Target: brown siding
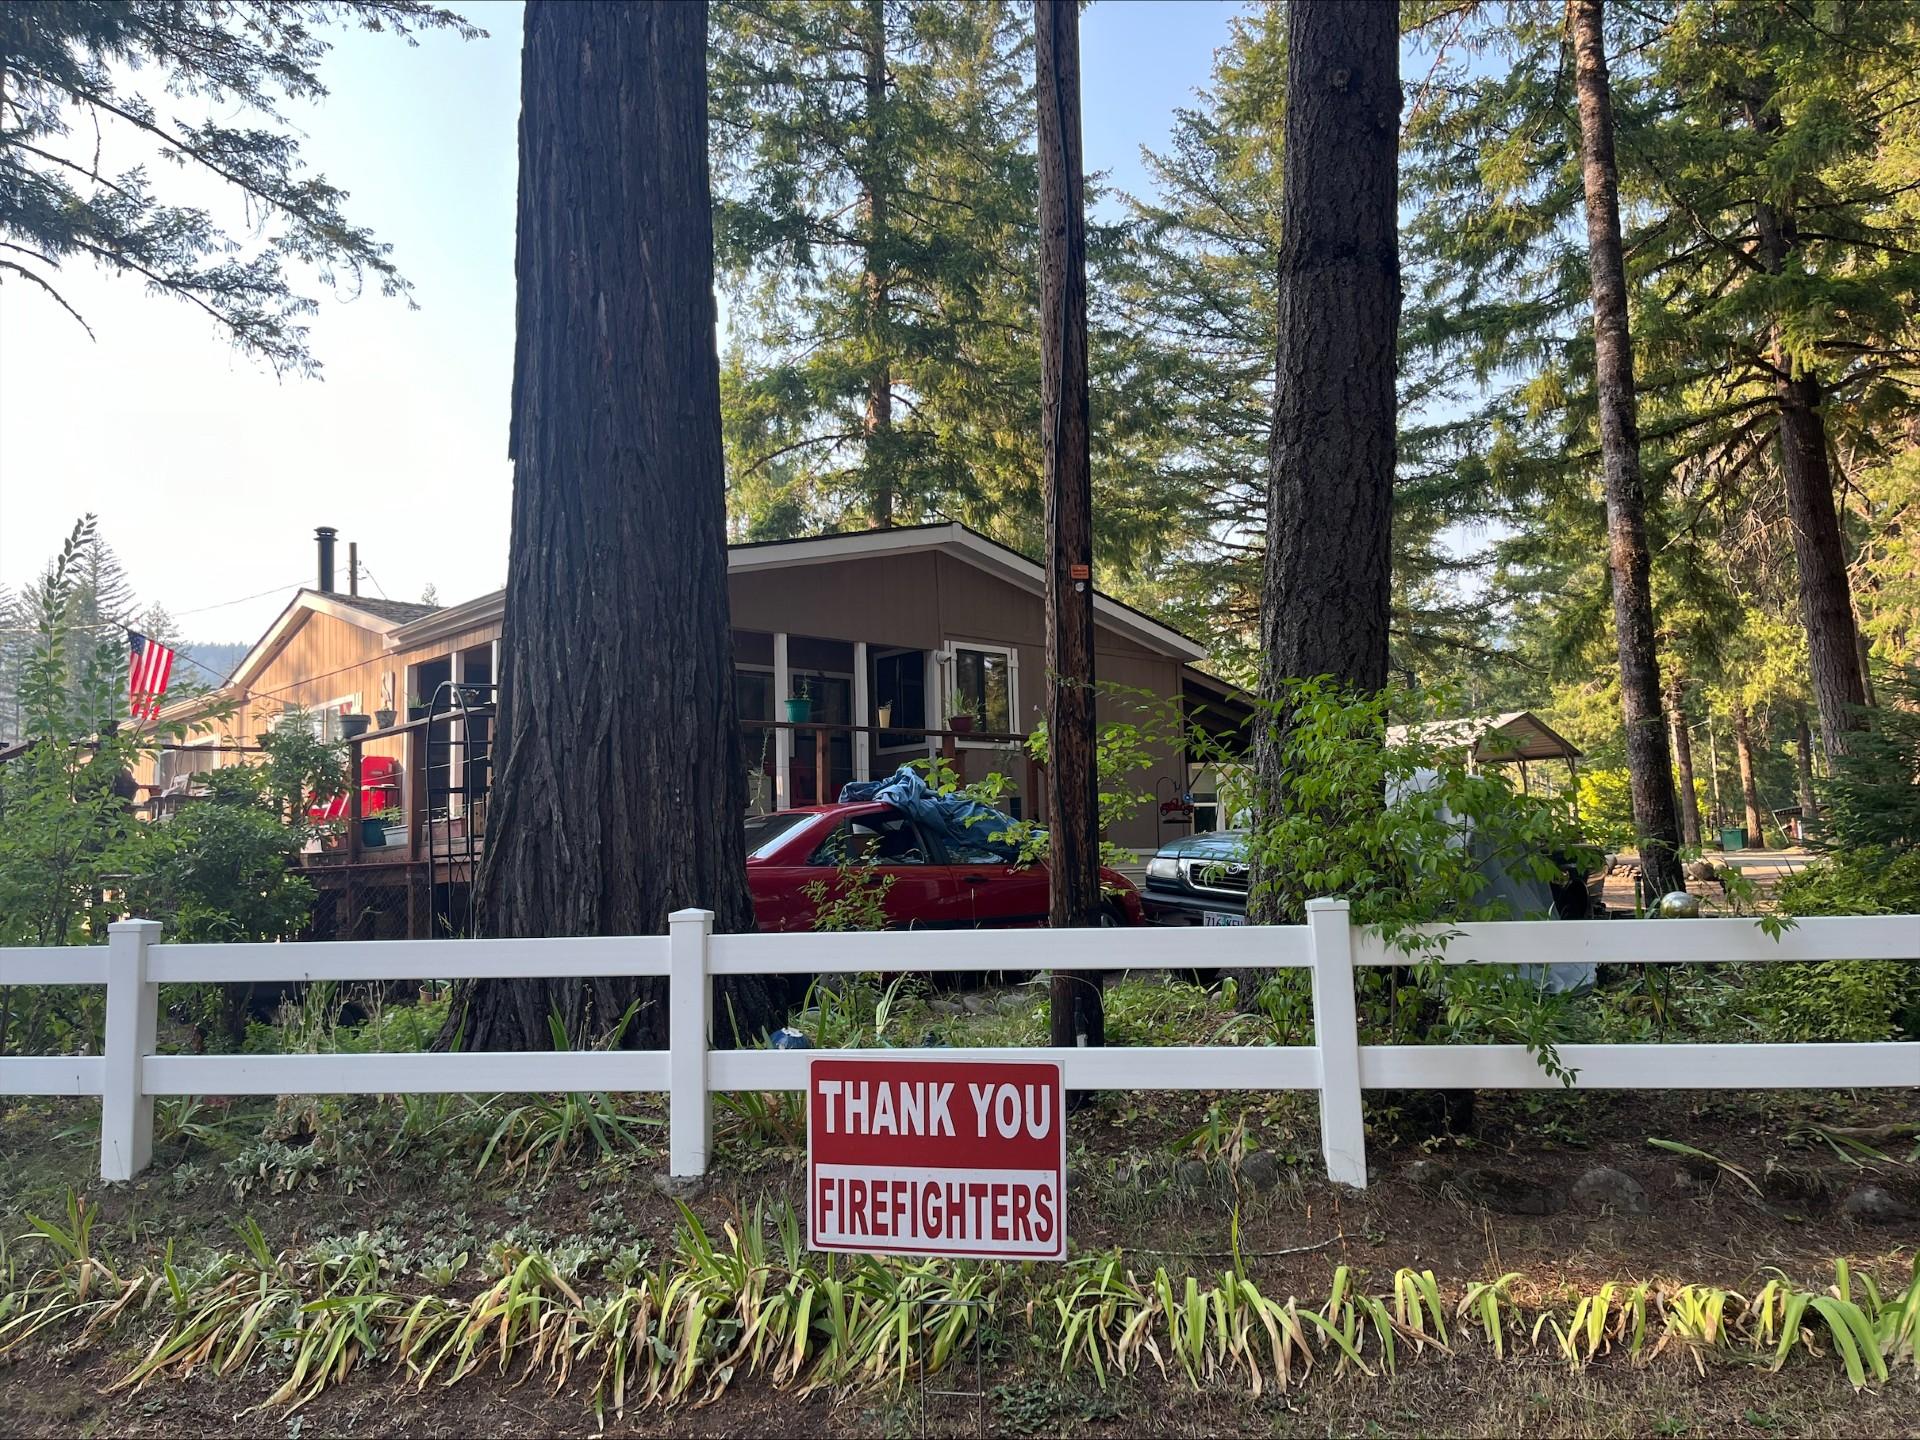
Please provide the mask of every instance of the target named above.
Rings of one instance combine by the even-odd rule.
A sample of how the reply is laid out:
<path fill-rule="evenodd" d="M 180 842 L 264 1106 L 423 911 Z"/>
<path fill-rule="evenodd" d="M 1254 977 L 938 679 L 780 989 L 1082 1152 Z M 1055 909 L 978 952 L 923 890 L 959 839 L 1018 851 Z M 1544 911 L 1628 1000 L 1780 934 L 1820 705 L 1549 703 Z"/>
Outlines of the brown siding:
<path fill-rule="evenodd" d="M 252 680 L 233 714 L 212 727 L 225 743 L 251 744 L 289 704 L 309 708 L 346 696 L 357 696 L 361 712 L 370 714 L 380 706 L 382 676 L 390 671 L 394 677 L 395 708 L 405 717 L 409 665 L 444 658 L 452 652 L 490 643 L 499 636 L 499 622 L 466 630 L 448 638 L 391 654 L 383 653 L 383 635 L 325 614 L 312 612 Z M 404 758 L 404 739 L 366 744 L 363 754 Z M 152 784 L 156 766 L 151 758 L 135 771 L 138 784 Z"/>
<path fill-rule="evenodd" d="M 1029 731 L 1042 721 L 1045 695 L 1044 610 L 1040 596 L 952 556 L 936 552 L 852 559 L 733 574 L 729 583 L 737 660 L 743 663 L 771 664 L 771 632 L 788 631 L 797 666 L 811 653 L 802 638 L 932 650 L 954 640 L 1011 646 L 1018 652 L 1018 729 Z M 235 740 L 250 741 L 287 702 L 310 706 L 355 693 L 367 714 L 379 706 L 381 675 L 393 672 L 396 708 L 407 707 L 408 668 L 498 639 L 498 621 L 400 652 L 384 654 L 380 634 L 316 612 L 312 613 L 255 679 L 243 705 L 219 730 Z M 1103 624 L 1096 625 L 1096 671 L 1100 682 L 1146 691 L 1161 701 L 1179 694 L 1180 663 Z M 961 751 L 961 770 L 970 780 L 998 768 L 1024 787 L 1027 767 L 1018 751 L 981 747 Z M 1141 789 L 1185 790 L 1184 768 L 1176 752 L 1163 748 Z M 1109 838 L 1142 849 L 1156 843 L 1153 806 Z M 1100 703 L 1101 721 L 1136 718 L 1133 705 L 1117 697 Z M 402 755 L 403 745 L 399 741 L 369 744 L 365 752 Z M 150 762 L 137 778 L 147 784 L 153 776 Z"/>

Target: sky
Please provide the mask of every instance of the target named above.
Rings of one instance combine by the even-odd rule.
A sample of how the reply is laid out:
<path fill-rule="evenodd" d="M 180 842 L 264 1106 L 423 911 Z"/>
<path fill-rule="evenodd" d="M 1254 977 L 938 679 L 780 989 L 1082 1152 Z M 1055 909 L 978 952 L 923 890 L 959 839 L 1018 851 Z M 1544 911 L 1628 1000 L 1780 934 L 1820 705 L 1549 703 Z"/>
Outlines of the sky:
<path fill-rule="evenodd" d="M 512 470 L 506 455 L 513 330 L 513 246 L 520 17 L 517 5 L 485 0 L 459 8 L 491 34 L 478 42 L 428 34 L 415 49 L 388 37 L 343 33 L 321 71 L 331 94 L 318 105 L 290 107 L 309 165 L 352 193 L 347 212 L 386 241 L 415 290 L 416 311 L 376 293 L 322 299 L 309 336 L 324 378 L 281 377 L 229 349 L 197 310 L 75 264 L 62 275 L 63 293 L 88 320 L 96 340 L 29 286 L 0 284 L 0 582 L 16 590 L 37 576 L 79 514 L 96 512 L 142 603 L 164 603 L 191 642 L 251 641 L 264 631 L 298 585 L 314 582 L 313 527 L 327 523 L 358 544 L 365 592 L 415 600 L 431 584 L 444 604 L 469 599 L 504 583 Z M 1228 0 L 1100 0 L 1081 17 L 1085 164 L 1122 189 L 1145 190 L 1139 148 L 1164 145 L 1176 109 L 1192 102 L 1239 6 Z M 155 182 L 180 199 L 180 172 L 156 166 Z"/>

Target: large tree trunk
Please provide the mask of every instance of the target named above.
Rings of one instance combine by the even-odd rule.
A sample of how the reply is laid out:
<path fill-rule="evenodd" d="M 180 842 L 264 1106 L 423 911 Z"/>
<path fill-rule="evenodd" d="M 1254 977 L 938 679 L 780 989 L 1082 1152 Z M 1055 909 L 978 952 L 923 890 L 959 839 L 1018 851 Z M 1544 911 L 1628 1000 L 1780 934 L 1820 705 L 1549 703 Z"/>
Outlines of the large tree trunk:
<path fill-rule="evenodd" d="M 1822 410 L 1824 395 L 1818 378 L 1800 371 L 1783 340 L 1783 326 L 1776 322 L 1767 360 L 1775 375 L 1780 461 L 1798 573 L 1802 620 L 1807 633 L 1810 678 L 1828 756 L 1844 754 L 1849 733 L 1865 727 L 1865 697 L 1856 628 Z M 1784 207 L 1763 198 L 1754 202 L 1758 261 L 1768 274 L 1783 275 L 1800 240 L 1791 198 Z M 1776 136 L 1782 127 L 1774 95 L 1753 95 L 1748 104 L 1748 120 L 1761 135 Z"/>
<path fill-rule="evenodd" d="M 1731 721 L 1734 735 L 1744 808 L 1747 843 L 1751 848 L 1765 845 L 1765 833 L 1757 787 L 1749 712 L 1743 700 L 1735 699 L 1731 707 Z"/>
<path fill-rule="evenodd" d="M 1681 836 L 1674 803 L 1674 782 L 1661 692 L 1651 592 L 1634 373 L 1618 207 L 1618 186 L 1609 77 L 1604 48 L 1602 0 L 1572 0 L 1571 13 L 1580 126 L 1595 344 L 1596 383 L 1609 540 L 1609 563 L 1631 798 L 1641 864 L 1651 893 L 1658 895 L 1685 888 L 1677 851 Z"/>
<path fill-rule="evenodd" d="M 1268 529 L 1261 611 L 1263 680 L 1270 695 L 1287 679 L 1328 675 L 1359 690 L 1379 690 L 1387 679 L 1390 580 L 1389 525 L 1396 456 L 1396 338 L 1401 299 L 1397 237 L 1397 153 L 1400 107 L 1397 0 L 1296 0 L 1287 10 L 1288 72 L 1277 284 L 1276 394 L 1270 447 Z M 1261 774 L 1271 777 L 1278 754 L 1266 743 Z"/>
<path fill-rule="evenodd" d="M 740 839 L 746 783 L 733 706 L 708 170 L 704 4 L 531 4 L 525 10 L 516 276 L 517 325 L 510 447 L 514 477 L 496 780 L 480 889 L 487 934 L 504 937 L 662 934 L 670 911 L 694 905 L 714 910 L 719 931 L 750 930 L 753 920 Z M 553 1014 L 574 1041 L 606 1034 L 640 1001 L 625 1043 L 659 1045 L 667 1032 L 662 984 L 605 976 L 585 981 L 485 981 L 464 988 L 448 1024 L 470 1049 L 546 1048 Z M 780 1021 L 774 988 L 752 981 L 721 1000 L 721 1043 Z"/>
<path fill-rule="evenodd" d="M 892 442 L 893 404 L 891 360 L 889 259 L 887 255 L 889 212 L 886 121 L 887 34 L 885 0 L 867 0 L 864 44 L 866 52 L 865 97 L 868 132 L 861 176 L 863 209 L 866 221 L 865 266 L 862 282 L 866 311 L 867 397 L 864 421 L 864 467 L 870 519 L 875 529 L 893 526 L 897 467 Z"/>
<path fill-rule="evenodd" d="M 1682 686 L 1676 678 L 1669 686 L 1669 710 L 1677 784 L 1679 792 L 1682 839 L 1687 846 L 1697 848 L 1701 845 L 1701 828 L 1691 746 L 1691 737 L 1682 699 Z"/>
<path fill-rule="evenodd" d="M 1041 262 L 1042 432 L 1047 552 L 1046 609 L 1050 924 L 1059 928 L 1097 925 L 1101 914 L 1094 680 L 1090 426 L 1087 362 L 1084 191 L 1079 79 L 1078 0 L 1035 0 Z M 1054 1045 L 1102 1044 L 1104 1027 L 1098 978 L 1055 972 L 1051 997 L 1051 1035 Z"/>
<path fill-rule="evenodd" d="M 1780 447 L 1789 518 L 1800 581 L 1801 612 L 1807 635 L 1811 684 L 1819 714 L 1823 741 L 1830 755 L 1844 754 L 1849 734 L 1864 727 L 1866 702 L 1845 557 L 1834 496 L 1819 382 L 1809 375 L 1783 376 L 1775 383 L 1780 405 Z M 1784 371 L 1793 362 L 1776 346 L 1772 361 Z"/>

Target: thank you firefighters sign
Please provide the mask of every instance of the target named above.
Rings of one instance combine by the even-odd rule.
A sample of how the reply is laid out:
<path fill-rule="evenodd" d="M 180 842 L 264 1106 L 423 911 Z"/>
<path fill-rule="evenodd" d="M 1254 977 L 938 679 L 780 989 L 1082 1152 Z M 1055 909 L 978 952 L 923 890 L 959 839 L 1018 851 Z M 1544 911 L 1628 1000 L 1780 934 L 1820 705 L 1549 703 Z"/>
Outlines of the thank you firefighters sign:
<path fill-rule="evenodd" d="M 1065 1259 L 1065 1113 L 1058 1062 L 984 1063 L 816 1059 L 810 1065 L 808 1136 L 809 1240 L 817 1250 L 1008 1259 Z"/>

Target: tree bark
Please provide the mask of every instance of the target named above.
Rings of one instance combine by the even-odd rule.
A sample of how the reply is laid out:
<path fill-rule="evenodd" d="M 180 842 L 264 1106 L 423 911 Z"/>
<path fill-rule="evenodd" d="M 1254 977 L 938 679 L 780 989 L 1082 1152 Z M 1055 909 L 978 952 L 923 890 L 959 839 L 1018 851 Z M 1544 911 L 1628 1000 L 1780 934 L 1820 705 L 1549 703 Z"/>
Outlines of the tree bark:
<path fill-rule="evenodd" d="M 1035 0 L 1041 262 L 1042 433 L 1047 559 L 1046 607 L 1050 925 L 1077 928 L 1099 924 L 1101 909 L 1095 716 L 1090 427 L 1087 361 L 1084 187 L 1080 108 L 1078 0 Z M 1055 972 L 1051 991 L 1051 1032 L 1054 1045 L 1103 1044 L 1104 1028 L 1097 978 Z"/>
<path fill-rule="evenodd" d="M 1631 798 L 1641 864 L 1652 895 L 1685 889 L 1677 852 L 1681 837 L 1661 689 L 1652 603 L 1634 371 L 1618 207 L 1618 185 L 1609 76 L 1604 48 L 1602 0 L 1571 0 L 1595 345 L 1596 384 L 1609 541 L 1609 563 Z"/>
<path fill-rule="evenodd" d="M 1679 793 L 1683 844 L 1697 849 L 1701 844 L 1701 828 L 1691 746 L 1691 737 L 1683 704 L 1681 683 L 1676 677 L 1669 685 L 1669 708 L 1676 776 Z"/>
<path fill-rule="evenodd" d="M 1731 706 L 1731 721 L 1734 734 L 1742 795 L 1745 809 L 1745 828 L 1748 847 L 1764 846 L 1765 834 L 1757 787 L 1749 712 L 1744 702 L 1736 699 Z"/>
<path fill-rule="evenodd" d="M 1288 71 L 1277 283 L 1276 395 L 1270 446 L 1268 529 L 1261 611 L 1263 681 L 1270 696 L 1287 680 L 1328 675 L 1355 689 L 1377 691 L 1388 678 L 1389 528 L 1396 455 L 1396 341 L 1401 299 L 1397 237 L 1397 154 L 1400 105 L 1397 0 L 1296 0 L 1287 11 Z M 1270 776 L 1278 762 L 1272 744 L 1262 744 L 1261 773 Z"/>
<path fill-rule="evenodd" d="M 896 494 L 896 466 L 892 443 L 893 406 L 891 361 L 889 260 L 887 255 L 889 212 L 886 123 L 887 26 L 884 0 L 867 0 L 865 99 L 868 130 L 861 179 L 866 226 L 865 263 L 862 286 L 866 308 L 867 380 L 863 459 L 871 525 L 885 530 L 893 525 Z"/>
<path fill-rule="evenodd" d="M 1851 591 L 1837 509 L 1823 413 L 1824 394 L 1817 376 L 1801 371 L 1783 341 L 1783 326 L 1776 321 L 1766 359 L 1775 376 L 1780 461 L 1798 573 L 1802 620 L 1807 633 L 1810 679 L 1828 755 L 1844 754 L 1849 734 L 1865 727 L 1866 700 Z M 1800 240 L 1791 198 L 1784 207 L 1763 198 L 1754 202 L 1758 261 L 1769 275 L 1783 275 Z M 1749 99 L 1748 118 L 1757 131 L 1772 138 L 1781 128 L 1775 96 L 1768 92 Z"/>
<path fill-rule="evenodd" d="M 705 4 L 531 4 L 525 9 L 516 272 L 517 322 L 510 447 L 515 472 L 494 794 L 479 889 L 486 933 L 502 937 L 661 934 L 674 909 L 709 907 L 721 932 L 751 929 L 753 918 L 740 841 L 746 784 L 733 701 L 708 169 Z M 604 976 L 589 980 L 484 981 L 463 987 L 448 1024 L 469 1049 L 547 1048 L 555 1015 L 572 1043 L 609 1034 L 637 1002 L 624 1043 L 659 1046 L 667 1033 L 661 982 Z M 748 1036 L 781 1019 L 780 988 L 756 982 L 728 988 L 719 1012 Z"/>
<path fill-rule="evenodd" d="M 1810 823 L 1819 818 L 1818 798 L 1813 783 L 1812 738 L 1804 703 L 1795 707 L 1796 734 L 1795 739 L 1796 761 L 1799 798 L 1803 821 Z"/>

